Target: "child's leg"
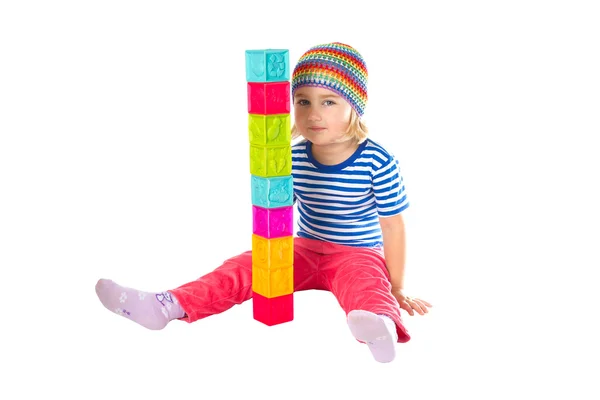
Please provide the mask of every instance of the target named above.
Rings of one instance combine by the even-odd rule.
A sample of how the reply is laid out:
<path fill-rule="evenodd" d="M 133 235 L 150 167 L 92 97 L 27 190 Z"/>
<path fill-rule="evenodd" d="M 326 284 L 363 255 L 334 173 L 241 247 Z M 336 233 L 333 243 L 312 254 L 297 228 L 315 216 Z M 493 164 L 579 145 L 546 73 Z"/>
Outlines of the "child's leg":
<path fill-rule="evenodd" d="M 237 304 L 241 304 L 252 297 L 252 252 L 248 251 L 226 261 L 223 265 L 198 279 L 166 292 L 158 293 L 148 293 L 120 286 L 109 280 L 100 280 L 96 286 L 97 294 L 106 308 L 151 329 L 163 329 L 170 320 L 179 319 L 190 322 L 223 312 Z M 294 276 L 295 290 L 306 290 L 318 287 L 318 258 L 314 255 L 316 250 L 301 239 L 295 238 L 294 255 Z"/>
<path fill-rule="evenodd" d="M 187 314 L 180 319 L 190 323 L 203 318 L 226 311 L 235 305 L 243 303 L 252 297 L 252 252 L 248 251 L 229 259 L 222 265 L 211 272 L 194 281 L 190 282 L 170 291 L 177 299 Z"/>
<path fill-rule="evenodd" d="M 394 360 L 396 353 L 395 345 L 398 338 L 395 324 L 392 319 L 384 315 L 380 315 L 359 309 L 349 311 L 347 318 L 348 325 L 354 337 L 359 341 L 367 344 L 376 361 L 381 362 L 390 362 Z"/>
<path fill-rule="evenodd" d="M 225 262 L 221 267 L 197 280 L 186 284 L 170 291 L 182 306 L 187 315 L 181 319 L 189 322 L 193 322 L 211 315 L 219 313 L 252 298 L 252 252 L 248 251 Z M 317 287 L 318 259 L 315 255 L 315 249 L 299 238 L 294 238 L 294 279 L 295 291 L 312 289 Z"/>
<path fill-rule="evenodd" d="M 121 286 L 110 280 L 104 279 L 100 279 L 96 285 L 96 292 L 100 300 L 105 307 L 116 314 L 121 315 L 149 329 L 156 330 L 163 329 L 170 320 L 183 317 L 185 313 L 176 299 L 168 292 L 154 293 L 141 291 L 127 287 Z"/>
<path fill-rule="evenodd" d="M 96 291 L 100 300 L 107 309 L 134 321 L 147 328 L 156 330 L 164 328 L 168 322 L 174 319 L 181 319 L 191 322 L 204 317 L 222 312 L 252 297 L 252 287 L 251 252 L 249 251 L 230 259 L 213 271 L 192 282 L 186 284 L 175 289 L 159 293 L 148 293 L 118 285 L 112 281 L 103 279 L 99 280 L 96 286 Z"/>
<path fill-rule="evenodd" d="M 391 287 L 384 257 L 379 251 L 371 249 L 354 248 L 332 244 L 328 244 L 328 256 L 324 258 L 320 269 L 327 278 L 329 289 L 336 297 L 339 303 L 348 316 L 348 323 L 351 331 L 357 340 L 367 343 L 375 358 L 381 362 L 387 362 L 393 360 L 395 353 L 395 342 L 403 343 L 409 341 L 410 337 L 401 320 L 399 305 L 391 293 Z"/>

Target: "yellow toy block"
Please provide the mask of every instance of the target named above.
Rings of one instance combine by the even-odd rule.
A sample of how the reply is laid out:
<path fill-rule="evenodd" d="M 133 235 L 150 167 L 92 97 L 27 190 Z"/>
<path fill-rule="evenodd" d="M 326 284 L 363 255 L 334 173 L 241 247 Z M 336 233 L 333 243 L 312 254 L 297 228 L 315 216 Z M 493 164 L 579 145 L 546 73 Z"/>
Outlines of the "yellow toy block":
<path fill-rule="evenodd" d="M 293 293 L 294 289 L 294 274 L 292 265 L 282 268 L 269 270 L 253 265 L 252 268 L 252 287 L 253 291 L 267 298 L 273 298 Z"/>
<path fill-rule="evenodd" d="M 268 239 L 258 235 L 254 234 L 252 236 L 252 262 L 254 266 L 267 270 L 274 270 L 288 267 L 293 265 L 294 250 L 293 249 L 293 237 L 289 236 L 277 238 Z"/>

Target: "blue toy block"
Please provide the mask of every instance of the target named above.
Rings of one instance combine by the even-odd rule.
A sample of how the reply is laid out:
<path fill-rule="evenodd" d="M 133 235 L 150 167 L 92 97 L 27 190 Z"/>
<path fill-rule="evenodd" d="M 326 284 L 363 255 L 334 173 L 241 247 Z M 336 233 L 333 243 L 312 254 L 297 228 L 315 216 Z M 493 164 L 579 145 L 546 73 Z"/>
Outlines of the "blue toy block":
<path fill-rule="evenodd" d="M 271 177 L 267 178 L 251 175 L 251 196 L 253 205 L 265 208 L 275 208 L 293 205 L 293 178 L 291 175 L 282 177 Z"/>
<path fill-rule="evenodd" d="M 287 81 L 290 79 L 289 52 L 287 49 L 265 49 L 263 50 L 246 50 L 246 78 L 247 82 L 276 82 Z"/>

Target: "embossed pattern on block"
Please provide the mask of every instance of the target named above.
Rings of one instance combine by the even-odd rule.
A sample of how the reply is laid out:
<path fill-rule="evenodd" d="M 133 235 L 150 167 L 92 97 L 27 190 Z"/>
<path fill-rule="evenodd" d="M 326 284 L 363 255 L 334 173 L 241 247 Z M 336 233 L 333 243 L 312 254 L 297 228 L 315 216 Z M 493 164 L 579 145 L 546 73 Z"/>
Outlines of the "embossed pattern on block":
<path fill-rule="evenodd" d="M 293 309 L 293 293 L 287 295 L 271 298 L 267 298 L 257 293 L 253 293 L 252 302 L 253 300 L 253 315 L 254 319 L 267 325 L 270 326 L 287 322 L 292 321 L 294 316 Z"/>
<path fill-rule="evenodd" d="M 272 147 L 257 146 L 251 145 L 250 148 L 250 174 L 263 177 L 271 177 L 291 175 L 291 145 L 284 146 Z"/>
<path fill-rule="evenodd" d="M 252 237 L 252 264 L 264 269 L 271 270 L 289 267 L 293 265 L 293 258 L 294 254 L 293 245 L 293 236 L 269 239 L 253 234 Z"/>
<path fill-rule="evenodd" d="M 251 194 L 252 204 L 264 208 L 275 208 L 293 205 L 293 177 L 291 176 L 265 178 L 257 176 L 251 175 Z"/>
<path fill-rule="evenodd" d="M 263 115 L 253 114 L 248 114 L 248 129 L 250 145 L 259 145 L 269 147 L 287 145 L 291 145 L 291 135 L 290 114 Z"/>
<path fill-rule="evenodd" d="M 266 49 L 262 50 L 246 50 L 246 78 L 247 82 L 278 82 L 290 80 L 289 54 L 289 50 L 279 49 Z"/>
<path fill-rule="evenodd" d="M 253 233 L 264 238 L 278 238 L 293 235 L 293 207 L 291 206 L 269 209 L 256 206 L 253 206 Z"/>
<path fill-rule="evenodd" d="M 293 278 L 294 274 L 292 266 L 280 269 L 270 270 L 265 269 L 252 265 L 252 290 L 268 298 L 271 298 L 293 293 L 294 289 L 294 282 Z"/>
<path fill-rule="evenodd" d="M 290 81 L 283 82 L 271 82 L 267 83 L 257 82 L 247 82 L 248 108 L 248 113 L 255 114 L 269 115 L 276 114 L 290 114 L 290 104 L 291 100 L 290 93 Z"/>

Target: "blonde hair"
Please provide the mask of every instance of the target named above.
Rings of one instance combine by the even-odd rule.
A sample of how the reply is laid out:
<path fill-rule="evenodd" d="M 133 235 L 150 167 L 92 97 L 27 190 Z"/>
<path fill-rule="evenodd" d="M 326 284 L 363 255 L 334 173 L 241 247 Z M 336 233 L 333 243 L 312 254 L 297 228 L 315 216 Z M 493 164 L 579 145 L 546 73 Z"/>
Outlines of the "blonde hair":
<path fill-rule="evenodd" d="M 363 142 L 367 138 L 368 134 L 368 129 L 365 123 L 361 120 L 356 111 L 352 108 L 349 125 L 347 131 L 345 132 L 345 136 L 359 144 Z M 302 136 L 302 135 L 298 130 L 295 124 L 291 128 L 291 139 L 293 140 L 298 138 Z"/>

